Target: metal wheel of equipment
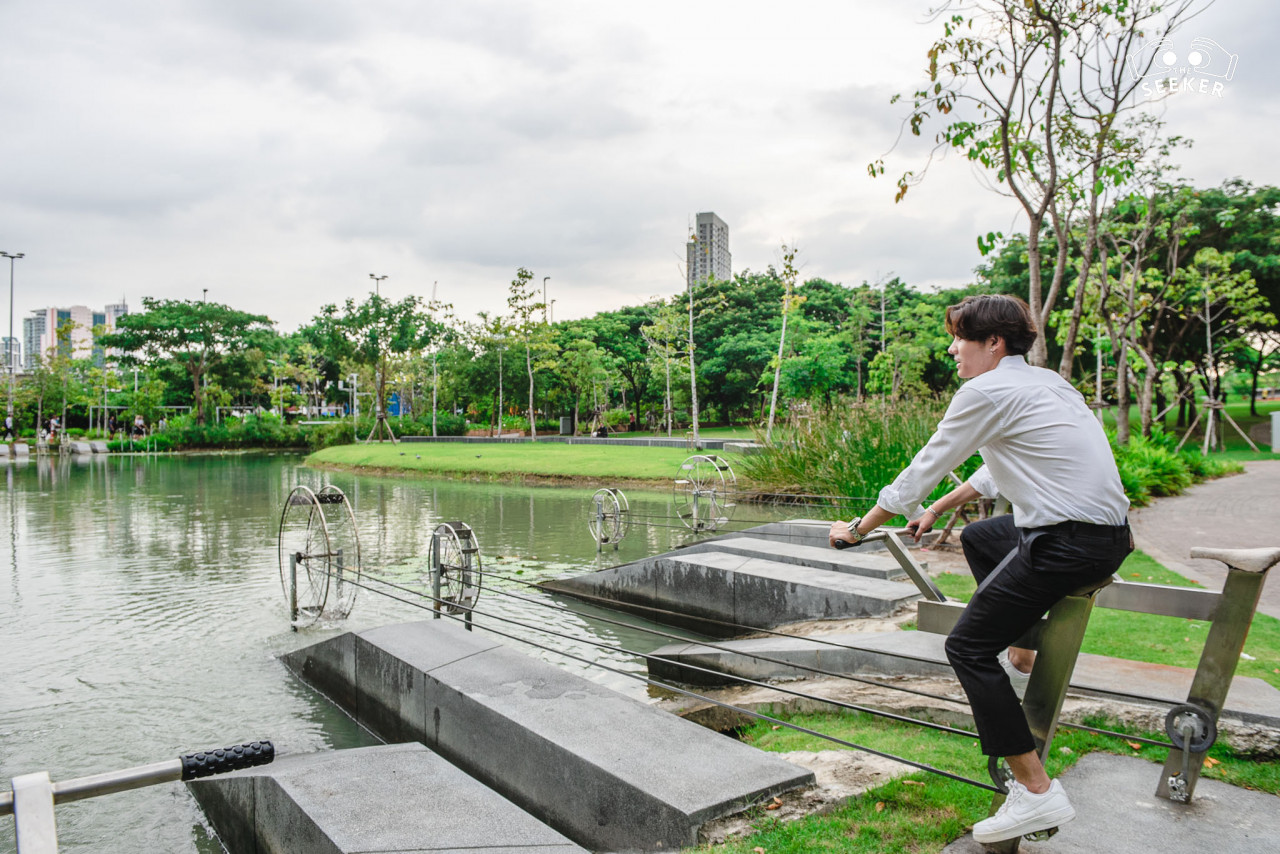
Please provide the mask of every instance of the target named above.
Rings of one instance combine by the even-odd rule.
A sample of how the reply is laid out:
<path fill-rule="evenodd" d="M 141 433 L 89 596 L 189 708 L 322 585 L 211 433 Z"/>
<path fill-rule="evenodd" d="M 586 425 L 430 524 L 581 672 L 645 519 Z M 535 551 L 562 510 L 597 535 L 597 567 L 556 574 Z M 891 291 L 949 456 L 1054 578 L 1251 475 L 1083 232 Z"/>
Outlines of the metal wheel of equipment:
<path fill-rule="evenodd" d="M 1195 754 L 1204 753 L 1213 745 L 1217 737 L 1216 723 L 1206 710 L 1196 705 L 1187 703 L 1175 706 L 1167 713 L 1165 723 L 1166 733 L 1176 748 Z"/>
<path fill-rule="evenodd" d="M 330 590 L 327 611 L 328 616 L 345 620 L 354 606 L 362 571 L 362 562 L 359 537 L 352 505 L 341 489 L 331 484 L 322 488 L 316 495 L 324 516 L 332 557 L 330 561 Z"/>
<path fill-rule="evenodd" d="M 708 454 L 691 456 L 682 463 L 676 477 L 673 491 L 676 513 L 684 524 L 695 532 L 716 530 L 730 520 L 735 506 L 731 498 L 736 488 L 736 478 L 729 464 L 723 457 Z"/>
<path fill-rule="evenodd" d="M 302 626 L 314 624 L 323 615 L 329 591 L 331 553 L 327 527 L 321 503 L 314 492 L 306 486 L 298 486 L 291 491 L 285 502 L 281 517 L 278 539 L 279 572 L 286 601 L 297 608 L 292 615 L 295 625 Z M 291 576 L 296 586 L 291 596 Z"/>
<path fill-rule="evenodd" d="M 474 607 L 480 593 L 481 565 L 478 542 L 472 529 L 462 521 L 439 524 L 433 533 L 431 555 L 433 576 L 439 577 L 439 587 L 437 608 L 448 613 L 459 613 L 469 611 Z"/>
<path fill-rule="evenodd" d="M 624 538 L 629 529 L 629 504 L 625 494 L 618 488 L 601 488 L 594 493 L 590 509 L 589 528 L 593 538 L 598 545 L 617 544 Z"/>

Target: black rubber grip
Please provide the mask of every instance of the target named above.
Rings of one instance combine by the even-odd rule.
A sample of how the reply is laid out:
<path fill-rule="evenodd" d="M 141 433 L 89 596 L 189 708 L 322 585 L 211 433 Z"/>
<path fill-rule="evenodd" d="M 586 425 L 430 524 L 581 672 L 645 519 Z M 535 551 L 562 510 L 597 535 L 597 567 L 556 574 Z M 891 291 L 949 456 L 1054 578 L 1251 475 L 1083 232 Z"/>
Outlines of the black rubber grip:
<path fill-rule="evenodd" d="M 856 544 L 845 540 L 836 539 L 833 544 L 835 549 L 840 550 L 845 549 L 851 547 Z"/>
<path fill-rule="evenodd" d="M 182 764 L 182 780 L 186 781 L 270 763 L 275 757 L 274 745 L 269 741 L 263 740 L 234 746 L 187 754 L 180 757 Z"/>

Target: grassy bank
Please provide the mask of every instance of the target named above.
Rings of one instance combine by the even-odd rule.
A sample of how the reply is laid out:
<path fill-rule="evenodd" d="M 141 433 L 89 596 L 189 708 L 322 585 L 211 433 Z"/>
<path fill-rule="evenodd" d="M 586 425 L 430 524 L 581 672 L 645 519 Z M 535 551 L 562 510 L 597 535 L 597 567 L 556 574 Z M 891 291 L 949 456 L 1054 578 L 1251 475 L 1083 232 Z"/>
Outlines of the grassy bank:
<path fill-rule="evenodd" d="M 830 852 L 869 854 L 938 852 L 986 815 L 991 796 L 986 790 L 924 772 L 914 772 L 863 793 L 831 812 L 788 822 L 774 820 L 768 811 L 760 811 L 753 835 L 718 846 L 703 846 L 698 851 L 728 854 Z M 972 779 L 987 782 L 986 762 L 972 739 L 927 730 L 863 714 L 781 714 L 777 718 L 892 754 L 911 758 Z M 1058 732 L 1047 764 L 1049 773 L 1056 777 L 1087 753 L 1100 751 L 1150 760 L 1153 784 L 1167 750 L 1121 739 L 1064 729 Z M 1255 761 L 1218 742 L 1208 752 L 1204 777 L 1272 793 L 1280 793 L 1280 761 Z M 834 743 L 767 722 L 757 722 L 741 733 L 744 741 L 766 750 L 787 752 L 838 749 Z M 1112 720 L 1090 719 L 1086 724 L 1163 740 L 1165 734 L 1133 731 Z"/>
<path fill-rule="evenodd" d="M 334 446 L 319 451 L 307 457 L 307 463 L 441 476 L 520 480 L 525 477 L 613 483 L 625 481 L 653 481 L 655 486 L 670 484 L 675 478 L 680 465 L 691 454 L 687 449 L 600 445 L 569 445 L 561 443 L 479 444 L 461 443 L 402 443 L 395 445 L 389 443 Z"/>

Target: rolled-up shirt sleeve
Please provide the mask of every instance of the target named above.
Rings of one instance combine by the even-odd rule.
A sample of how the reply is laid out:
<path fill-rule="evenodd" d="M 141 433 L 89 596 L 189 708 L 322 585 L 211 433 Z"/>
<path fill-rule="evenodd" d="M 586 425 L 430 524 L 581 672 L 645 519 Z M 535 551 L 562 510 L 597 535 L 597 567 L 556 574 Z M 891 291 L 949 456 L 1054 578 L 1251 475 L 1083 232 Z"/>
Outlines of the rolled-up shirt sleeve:
<path fill-rule="evenodd" d="M 998 435 L 1000 424 L 996 409 L 982 392 L 965 386 L 956 393 L 935 433 L 893 482 L 880 491 L 877 503 L 882 509 L 911 518 L 917 517 L 923 510 L 921 503 L 947 474 L 973 455 L 979 448 Z M 971 479 L 971 484 L 986 496 L 986 491 Z M 994 482 L 987 474 L 987 482 L 994 490 Z"/>
<path fill-rule="evenodd" d="M 999 490 L 993 477 L 990 473 L 986 465 L 984 464 L 970 476 L 967 482 L 985 498 L 993 499 L 999 497 Z"/>

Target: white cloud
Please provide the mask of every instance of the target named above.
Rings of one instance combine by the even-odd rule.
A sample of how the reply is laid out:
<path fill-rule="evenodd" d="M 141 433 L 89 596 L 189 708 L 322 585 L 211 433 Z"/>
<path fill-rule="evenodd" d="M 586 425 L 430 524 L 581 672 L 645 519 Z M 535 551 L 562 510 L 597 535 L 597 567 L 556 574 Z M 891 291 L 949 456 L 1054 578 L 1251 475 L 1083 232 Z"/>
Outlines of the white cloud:
<path fill-rule="evenodd" d="M 919 286 L 962 284 L 978 261 L 976 234 L 1019 227 L 1014 203 L 982 189 L 961 157 L 946 158 L 900 205 L 892 202 L 894 173 L 924 164 L 923 144 L 909 138 L 889 161 L 889 176 L 872 181 L 865 166 L 893 146 L 905 110 L 888 98 L 919 85 L 936 24 L 920 26 L 927 4 L 914 8 L 867 2 L 650 2 L 640 6 L 592 2 L 304 2 L 300 0 L 213 0 L 183 4 L 131 0 L 110 4 L 17 0 L 6 5 L 7 47 L 0 55 L 0 249 L 27 252 L 17 271 L 18 316 L 45 304 L 102 304 L 124 295 L 214 299 L 270 316 L 287 329 L 307 320 L 323 305 L 369 290 L 369 272 L 386 273 L 385 294 L 429 293 L 434 281 L 461 316 L 501 308 L 517 265 L 549 277 L 558 318 L 581 316 L 678 290 L 687 222 L 698 211 L 715 210 L 730 223 L 735 268 L 761 269 L 776 261 L 782 241 L 799 243 L 806 274 L 851 283 L 895 273 Z M 1187 27 L 1241 55 L 1226 98 L 1171 101 L 1165 111 L 1171 130 L 1196 138 L 1182 174 L 1206 184 L 1239 174 L 1256 183 L 1280 183 L 1267 142 L 1276 135 L 1277 110 L 1264 57 L 1278 13 L 1268 4 L 1217 4 Z"/>

